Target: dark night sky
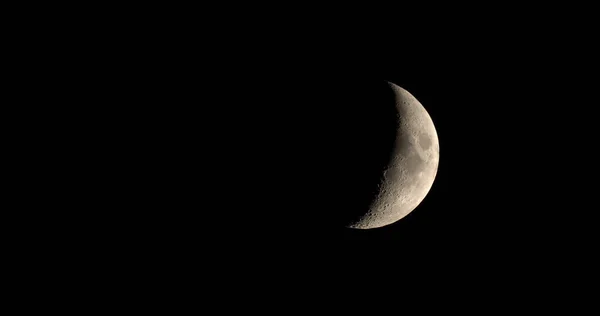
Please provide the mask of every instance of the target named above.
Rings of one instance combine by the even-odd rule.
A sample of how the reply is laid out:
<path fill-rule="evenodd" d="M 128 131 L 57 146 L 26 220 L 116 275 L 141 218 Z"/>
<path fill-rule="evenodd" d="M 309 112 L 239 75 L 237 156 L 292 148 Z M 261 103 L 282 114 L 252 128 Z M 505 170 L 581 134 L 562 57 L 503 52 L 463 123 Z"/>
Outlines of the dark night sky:
<path fill-rule="evenodd" d="M 173 84 L 172 88 L 180 93 L 177 101 L 187 106 L 170 108 L 161 119 L 180 140 L 165 143 L 172 155 L 169 159 L 182 156 L 183 163 L 173 167 L 178 170 L 195 163 L 190 159 L 207 159 L 214 163 L 189 169 L 212 181 L 209 189 L 197 188 L 199 201 L 187 196 L 181 206 L 207 207 L 196 221 L 207 219 L 210 230 L 233 239 L 245 239 L 264 234 L 276 240 L 278 234 L 286 238 L 301 239 L 322 234 L 322 226 L 313 233 L 311 228 L 303 229 L 305 221 L 319 221 L 319 215 L 304 215 L 305 208 L 321 208 L 324 190 L 336 191 L 338 185 L 319 182 L 320 175 L 329 176 L 337 166 L 347 167 L 339 179 L 354 173 L 350 161 L 370 153 L 358 150 L 352 154 L 334 151 L 336 139 L 345 147 L 364 130 L 377 127 L 377 122 L 360 122 L 360 100 L 367 100 L 368 92 L 360 90 L 361 82 L 388 80 L 408 90 L 424 105 L 434 121 L 440 141 L 440 167 L 432 189 L 423 203 L 409 216 L 397 223 L 377 230 L 331 233 L 350 239 L 370 240 L 391 239 L 403 243 L 469 243 L 477 241 L 506 242 L 531 231 L 547 228 L 533 224 L 555 219 L 540 214 L 553 214 L 551 210 L 540 210 L 550 204 L 539 200 L 545 194 L 536 190 L 549 187 L 545 164 L 553 118 L 565 114 L 555 112 L 557 92 L 552 88 L 554 72 L 531 56 L 505 54 L 501 56 L 482 54 L 496 47 L 475 46 L 483 53 L 475 60 L 472 55 L 414 54 L 406 58 L 392 50 L 378 54 L 378 63 L 369 71 L 348 71 L 342 67 L 332 67 L 317 55 L 308 61 L 294 54 L 282 61 L 250 56 L 221 62 L 234 75 L 224 76 L 214 69 L 215 76 L 197 79 L 198 90 L 190 83 Z M 526 66 L 513 62 L 510 58 L 526 60 Z M 350 104 L 353 111 L 349 114 L 340 109 Z M 190 175 L 181 185 L 195 178 Z M 565 137 L 560 133 L 551 137 Z"/>
<path fill-rule="evenodd" d="M 53 261 L 81 281 L 108 293 L 124 291 L 125 301 L 138 292 L 131 284 L 155 293 L 170 292 L 181 298 L 192 297 L 200 308 L 210 301 L 229 308 L 213 295 L 222 296 L 243 309 L 311 306 L 316 292 L 326 302 L 354 308 L 361 302 L 402 311 L 409 298 L 401 293 L 403 289 L 429 302 L 418 307 L 451 307 L 438 300 L 435 291 L 458 305 L 497 307 L 507 305 L 514 294 L 535 305 L 548 306 L 583 286 L 555 286 L 562 281 L 591 283 L 597 272 L 597 133 L 598 75 L 597 28 L 578 12 L 568 16 L 562 5 L 555 14 L 548 14 L 541 5 L 532 9 L 450 5 L 427 7 L 425 20 L 408 8 L 385 7 L 392 18 L 344 13 L 345 4 L 328 14 L 321 4 L 303 15 L 298 4 L 286 11 L 269 3 L 262 10 L 254 3 L 230 5 L 220 13 L 208 8 L 168 8 L 163 4 L 122 7 L 63 10 L 71 18 L 40 12 L 52 21 L 33 26 L 32 36 L 18 36 L 35 47 L 26 48 L 25 62 L 7 60 L 23 68 L 22 75 L 37 82 L 22 94 L 40 97 L 40 102 L 20 101 L 28 116 L 36 115 L 50 127 L 33 132 L 35 140 L 47 143 L 40 151 L 34 142 L 23 145 L 37 149 L 28 168 L 52 169 L 51 175 L 24 177 L 47 196 L 26 192 L 25 200 L 41 201 L 42 207 L 21 211 L 43 234 L 32 234 L 35 245 L 47 246 L 50 255 L 38 255 L 34 248 L 21 247 L 22 252 L 35 254 L 33 270 L 62 277 L 61 271 L 39 267 Z M 412 213 L 394 224 L 373 230 L 352 230 L 339 226 L 340 215 L 365 205 L 370 193 L 374 169 L 389 152 L 381 111 L 368 104 L 382 102 L 379 87 L 385 79 L 414 94 L 431 116 L 439 136 L 440 156 L 438 174 L 427 197 Z M 365 297 L 380 290 L 393 295 L 393 299 Z M 10 242 L 30 234 L 25 230 L 12 235 Z M 88 276 L 100 277 L 105 284 L 88 280 Z M 534 298 L 543 289 L 539 305 Z"/>
<path fill-rule="evenodd" d="M 532 40 L 528 34 L 507 36 L 503 30 L 489 31 L 483 38 L 465 28 L 403 39 L 376 50 L 359 45 L 343 47 L 328 36 L 321 38 L 264 35 L 265 29 L 237 31 L 227 37 L 217 34 L 197 35 L 198 42 L 189 41 L 188 34 L 168 33 L 164 44 L 148 53 L 141 38 L 126 55 L 127 67 L 118 69 L 123 85 L 108 84 L 126 90 L 136 108 L 120 116 L 123 122 L 136 122 L 126 134 L 132 137 L 122 147 L 133 154 L 127 158 L 128 175 L 140 184 L 132 191 L 142 207 L 128 213 L 121 228 L 138 227 L 147 240 L 170 240 L 164 245 L 179 245 L 183 250 L 201 244 L 208 247 L 224 243 L 233 247 L 264 247 L 275 250 L 290 244 L 313 245 L 320 240 L 376 246 L 383 243 L 434 253 L 492 254 L 509 253 L 513 256 L 564 246 L 565 235 L 580 242 L 589 230 L 579 228 L 585 208 L 580 198 L 589 192 L 579 179 L 585 171 L 574 172 L 571 166 L 588 163 L 590 153 L 575 158 L 571 151 L 585 143 L 573 135 L 590 135 L 591 125 L 584 123 L 583 106 L 589 100 L 580 93 L 590 86 L 575 76 L 577 69 L 587 69 L 554 33 Z M 440 140 L 440 165 L 433 187 L 421 205 L 403 220 L 383 228 L 365 231 L 327 228 L 333 217 L 324 214 L 339 203 L 350 203 L 342 189 L 350 186 L 362 158 L 369 159 L 373 142 L 353 141 L 378 128 L 377 122 L 363 119 L 360 106 L 368 106 L 368 84 L 385 79 L 406 89 L 420 101 L 432 117 Z M 158 35 L 151 36 L 148 43 L 159 43 Z"/>

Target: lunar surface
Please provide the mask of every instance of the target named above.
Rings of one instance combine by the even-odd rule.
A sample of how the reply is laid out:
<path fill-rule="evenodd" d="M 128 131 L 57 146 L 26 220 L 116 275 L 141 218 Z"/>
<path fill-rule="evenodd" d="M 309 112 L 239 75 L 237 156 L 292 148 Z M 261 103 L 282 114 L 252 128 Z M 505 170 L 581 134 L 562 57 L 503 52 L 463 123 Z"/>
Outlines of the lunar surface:
<path fill-rule="evenodd" d="M 417 207 L 424 199 L 430 190 L 437 174 L 439 158 L 439 146 L 438 137 L 432 119 L 418 100 L 406 90 L 392 83 L 388 83 L 391 89 L 393 90 L 397 114 L 397 131 L 394 142 L 394 146 L 389 164 L 384 168 L 378 188 L 378 192 L 366 213 L 346 227 L 358 229 L 369 229 L 389 225 L 403 218 Z"/>

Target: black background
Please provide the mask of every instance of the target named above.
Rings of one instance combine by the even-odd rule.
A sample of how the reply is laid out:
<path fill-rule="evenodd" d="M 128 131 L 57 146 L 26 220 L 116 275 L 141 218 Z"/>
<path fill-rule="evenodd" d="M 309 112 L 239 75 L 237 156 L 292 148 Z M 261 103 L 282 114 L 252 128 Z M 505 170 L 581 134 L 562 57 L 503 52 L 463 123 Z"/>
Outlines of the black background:
<path fill-rule="evenodd" d="M 82 34 L 61 38 L 66 32 L 55 32 L 46 49 L 69 61 L 73 69 L 64 70 L 61 63 L 53 63 L 57 69 L 45 72 L 49 77 L 58 72 L 68 79 L 60 82 L 71 102 L 91 104 L 79 130 L 93 130 L 77 143 L 91 147 L 87 154 L 77 154 L 86 171 L 78 176 L 94 183 L 94 189 L 81 185 L 78 206 L 91 203 L 96 212 L 78 229 L 93 233 L 95 240 L 128 254 L 141 252 L 169 257 L 194 256 L 216 258 L 209 250 L 234 256 L 268 258 L 298 253 L 317 261 L 342 248 L 350 253 L 382 253 L 408 260 L 418 258 L 428 262 L 532 262 L 549 262 L 548 258 L 585 256 L 593 236 L 593 205 L 583 201 L 593 196 L 595 127 L 592 116 L 595 66 L 593 54 L 584 25 L 571 32 L 556 20 L 530 24 L 526 16 L 510 21 L 480 17 L 472 21 L 453 20 L 430 28 L 426 22 L 409 25 L 377 28 L 321 26 L 282 19 L 270 22 L 223 25 L 195 17 L 158 18 L 126 15 L 111 29 L 102 24 L 78 29 Z M 382 116 L 368 103 L 380 100 L 377 84 L 385 80 L 405 88 L 421 102 L 433 119 L 440 142 L 440 165 L 433 187 L 421 205 L 405 218 L 386 227 L 370 230 L 349 230 L 336 225 L 337 213 L 360 204 L 362 178 L 371 178 L 365 160 L 377 164 Z M 64 53 L 65 42 L 77 48 Z"/>
<path fill-rule="evenodd" d="M 586 128 L 572 120 L 582 105 L 575 101 L 583 85 L 575 73 L 579 66 L 575 56 L 561 54 L 573 50 L 555 32 L 538 37 L 491 29 L 483 39 L 467 29 L 455 29 L 408 38 L 376 49 L 328 42 L 326 37 L 278 37 L 258 27 L 232 34 L 197 36 L 198 40 L 191 44 L 186 35 L 171 33 L 163 39 L 169 46 L 152 37 L 147 43 L 139 42 L 115 57 L 123 67 L 116 74 L 125 78 L 125 94 L 140 97 L 125 117 L 138 141 L 126 146 L 142 162 L 132 161 L 133 169 L 145 170 L 144 163 L 152 164 L 151 172 L 140 171 L 155 187 L 140 198 L 152 207 L 151 222 L 171 233 L 193 236 L 207 232 L 211 239 L 234 244 L 256 239 L 274 247 L 282 240 L 300 244 L 317 239 L 380 241 L 387 240 L 419 247 L 457 247 L 466 251 L 499 247 L 522 249 L 537 241 L 561 239 L 550 228 L 561 222 L 574 199 L 563 199 L 574 189 L 566 179 L 575 175 L 564 167 L 574 163 L 554 145 L 576 142 L 572 128 Z M 352 177 L 353 163 L 370 156 L 367 143 L 350 146 L 362 133 L 380 128 L 377 120 L 368 120 L 370 92 L 376 98 L 374 82 L 388 80 L 408 90 L 424 105 L 434 121 L 440 141 L 440 164 L 435 183 L 420 207 L 404 219 L 381 229 L 362 231 L 328 228 L 327 208 L 335 208 L 335 201 L 345 201 L 340 188 Z M 551 247 L 545 241 L 539 247 Z"/>
<path fill-rule="evenodd" d="M 435 289 L 452 294 L 466 283 L 474 294 L 501 284 L 522 292 L 526 301 L 538 289 L 564 281 L 589 280 L 581 271 L 595 272 L 596 226 L 596 142 L 597 64 L 592 27 L 580 11 L 568 17 L 561 7 L 555 15 L 522 8 L 490 9 L 452 7 L 454 12 L 437 7 L 422 19 L 407 8 L 388 8 L 392 18 L 324 13 L 320 22 L 291 9 L 262 19 L 239 8 L 227 10 L 222 19 L 211 11 L 153 8 L 160 13 L 145 14 L 146 7 L 111 9 L 111 15 L 81 13 L 57 22 L 63 28 L 34 27 L 33 47 L 25 56 L 33 71 L 22 71 L 44 88 L 23 93 L 40 97 L 45 110 L 34 112 L 54 130 L 60 127 L 60 134 L 37 132 L 34 138 L 48 144 L 31 162 L 54 173 L 34 185 L 59 189 L 41 200 L 43 215 L 26 215 L 51 232 L 33 242 L 50 248 L 51 256 L 63 258 L 59 249 L 76 258 L 75 263 L 90 261 L 95 267 L 87 272 L 144 285 L 177 279 L 189 284 L 180 288 L 208 287 L 208 292 L 228 295 L 233 287 L 252 293 L 266 282 L 274 292 L 304 284 L 318 292 L 331 274 L 341 276 L 336 289 L 361 280 L 374 286 L 348 285 L 349 291 L 361 296 L 377 288 L 407 289 L 404 282 L 414 278 L 422 288 L 414 291 L 428 298 Z M 432 117 L 440 142 L 440 165 L 433 187 L 421 205 L 401 221 L 376 230 L 349 230 L 335 224 L 341 213 L 364 202 L 362 180 L 371 178 L 370 166 L 386 153 L 383 117 L 368 104 L 381 101 L 377 84 L 386 79 L 413 93 Z M 348 19 L 350 23 L 335 22 L 332 16 Z M 355 302 L 343 296 L 345 307 Z M 186 282 L 199 273 L 200 281 Z M 61 120 L 47 119 L 57 112 Z M 61 235 L 61 241 L 44 237 Z"/>
<path fill-rule="evenodd" d="M 274 59 L 261 53 L 220 61 L 225 66 L 200 68 L 200 76 L 186 75 L 185 65 L 177 64 L 158 83 L 163 85 L 149 91 L 153 111 L 151 124 L 140 134 L 156 152 L 155 172 L 170 179 L 168 190 L 153 197 L 164 196 L 170 227 L 175 232 L 180 224 L 193 236 L 198 226 L 218 240 L 236 243 L 255 238 L 275 245 L 284 240 L 299 242 L 322 238 L 374 241 L 381 239 L 416 245 L 455 245 L 466 249 L 479 248 L 482 241 L 517 246 L 529 240 L 529 233 L 548 229 L 544 222 L 556 223 L 558 214 L 553 203 L 547 202 L 544 190 L 558 191 L 548 180 L 565 177 L 565 173 L 555 169 L 556 159 L 549 146 L 563 137 L 563 132 L 553 132 L 558 116 L 571 114 L 556 111 L 561 105 L 548 69 L 534 62 L 524 66 L 508 58 L 465 55 L 449 56 L 431 53 L 437 47 L 426 47 L 423 54 L 400 54 L 393 50 L 375 54 L 378 63 L 359 62 L 350 55 L 333 63 L 326 57 L 289 54 L 286 58 Z M 358 143 L 364 133 L 381 128 L 378 121 L 366 119 L 370 92 L 377 92 L 369 85 L 385 79 L 405 88 L 421 101 L 435 123 L 440 141 L 440 166 L 433 188 L 420 207 L 400 222 L 377 230 L 353 231 L 326 228 L 328 208 L 336 208 L 335 201 L 342 203 L 345 198 L 339 188 L 360 172 L 360 159 L 371 156 L 367 143 Z M 356 67 L 350 67 L 346 58 L 356 61 Z"/>

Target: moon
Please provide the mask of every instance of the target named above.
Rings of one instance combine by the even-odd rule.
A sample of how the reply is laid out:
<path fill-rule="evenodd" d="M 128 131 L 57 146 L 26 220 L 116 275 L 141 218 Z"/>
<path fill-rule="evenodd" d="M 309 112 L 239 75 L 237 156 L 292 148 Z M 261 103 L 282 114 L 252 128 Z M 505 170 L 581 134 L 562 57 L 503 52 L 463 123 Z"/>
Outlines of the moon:
<path fill-rule="evenodd" d="M 366 212 L 345 227 L 356 229 L 369 229 L 381 227 L 394 223 L 408 215 L 420 204 L 431 189 L 437 173 L 439 161 L 439 143 L 438 136 L 431 117 L 422 105 L 414 96 L 404 89 L 392 83 L 387 82 L 393 93 L 396 112 L 396 123 L 397 129 L 389 162 L 382 172 L 376 193 Z"/>

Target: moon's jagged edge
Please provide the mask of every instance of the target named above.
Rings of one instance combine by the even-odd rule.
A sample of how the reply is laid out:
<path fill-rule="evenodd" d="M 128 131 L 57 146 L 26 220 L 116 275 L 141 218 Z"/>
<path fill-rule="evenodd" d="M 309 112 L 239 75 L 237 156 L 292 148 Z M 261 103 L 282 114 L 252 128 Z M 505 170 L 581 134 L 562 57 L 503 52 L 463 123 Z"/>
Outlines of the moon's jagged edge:
<path fill-rule="evenodd" d="M 393 223 L 403 218 L 415 209 L 424 199 L 429 192 L 436 177 L 439 163 L 439 142 L 437 132 L 430 116 L 422 105 L 414 96 L 404 89 L 392 83 L 387 82 L 394 93 L 397 113 L 398 127 L 391 161 L 383 173 L 378 193 L 367 212 L 356 221 L 346 227 L 358 229 L 368 229 L 382 227 Z"/>

